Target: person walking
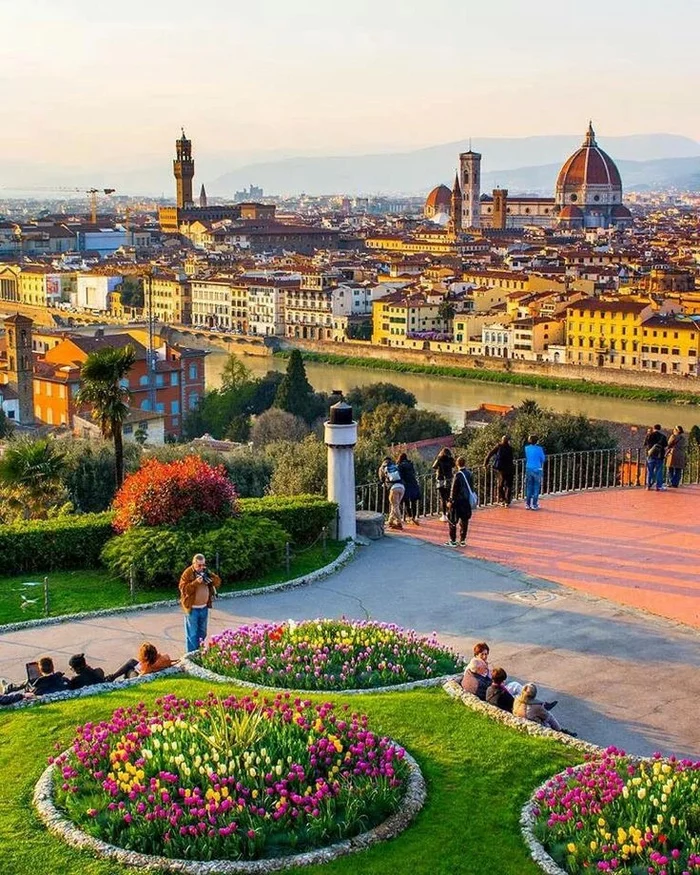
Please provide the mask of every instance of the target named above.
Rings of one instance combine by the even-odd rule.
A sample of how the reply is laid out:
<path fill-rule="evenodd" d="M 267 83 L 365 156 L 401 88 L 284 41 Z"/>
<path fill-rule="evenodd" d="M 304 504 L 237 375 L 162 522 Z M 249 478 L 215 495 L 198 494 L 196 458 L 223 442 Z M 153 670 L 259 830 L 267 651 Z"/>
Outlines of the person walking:
<path fill-rule="evenodd" d="M 199 552 L 193 557 L 192 564 L 183 571 L 179 582 L 180 602 L 185 615 L 184 620 L 186 643 L 186 652 L 190 653 L 198 650 L 202 642 L 206 639 L 207 633 L 208 616 L 217 590 L 221 584 L 220 576 L 207 568 L 205 556 Z"/>
<path fill-rule="evenodd" d="M 679 425 L 674 428 L 672 433 L 668 440 L 666 452 L 666 460 L 669 476 L 669 481 L 672 488 L 678 488 L 681 482 L 686 463 L 687 437 L 682 426 Z"/>
<path fill-rule="evenodd" d="M 440 521 L 444 522 L 448 522 L 448 505 L 455 464 L 451 451 L 448 447 L 443 447 L 438 454 L 432 465 L 436 478 L 436 484 L 440 498 L 441 506 L 441 514 Z"/>
<path fill-rule="evenodd" d="M 403 504 L 404 522 L 410 521 L 417 526 L 419 525 L 418 514 L 418 507 L 421 496 L 420 486 L 417 479 L 414 465 L 405 452 L 402 452 L 397 459 L 397 465 L 405 490 L 403 498 Z"/>
<path fill-rule="evenodd" d="M 503 435 L 498 443 L 490 450 L 485 459 L 486 467 L 491 463 L 497 477 L 497 487 L 499 503 L 506 508 L 511 505 L 515 467 L 513 449 L 508 435 Z"/>
<path fill-rule="evenodd" d="M 389 528 L 402 529 L 402 502 L 405 492 L 405 487 L 397 464 L 388 455 L 384 460 L 379 472 L 381 481 L 385 489 L 388 493 L 389 509 L 387 524 Z"/>
<path fill-rule="evenodd" d="M 457 547 L 466 547 L 466 538 L 470 519 L 472 515 L 472 496 L 475 495 L 472 475 L 466 466 L 466 458 L 459 456 L 456 462 L 457 468 L 453 477 L 448 505 L 449 511 L 448 521 L 449 525 L 449 539 L 444 546 Z M 458 523 L 460 530 L 459 543 L 457 539 L 457 527 Z"/>
<path fill-rule="evenodd" d="M 661 426 L 658 423 L 648 430 L 644 443 L 647 459 L 647 489 L 650 490 L 655 486 L 657 491 L 661 491 L 665 489 L 664 482 L 664 461 L 668 440 L 661 430 Z"/>
<path fill-rule="evenodd" d="M 528 437 L 528 441 L 524 448 L 525 458 L 525 489 L 526 509 L 539 510 L 539 498 L 542 486 L 544 464 L 546 460 L 546 455 L 543 447 L 539 445 L 537 435 L 532 434 Z"/>

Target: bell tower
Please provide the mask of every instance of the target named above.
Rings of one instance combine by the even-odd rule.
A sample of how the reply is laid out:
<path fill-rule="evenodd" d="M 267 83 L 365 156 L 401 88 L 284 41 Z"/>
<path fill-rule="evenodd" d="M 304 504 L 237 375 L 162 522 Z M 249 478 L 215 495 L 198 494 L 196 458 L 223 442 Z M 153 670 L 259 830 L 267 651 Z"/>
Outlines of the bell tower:
<path fill-rule="evenodd" d="M 462 198 L 462 230 L 477 229 L 481 227 L 480 178 L 480 172 L 481 154 L 473 151 L 470 146 L 469 151 L 460 154 L 460 178 Z"/>
<path fill-rule="evenodd" d="M 492 228 L 500 230 L 506 229 L 507 223 L 507 207 L 508 189 L 495 188 L 492 193 L 493 201 L 493 209 Z"/>
<path fill-rule="evenodd" d="M 462 195 L 460 187 L 459 174 L 456 173 L 453 187 L 451 197 L 450 224 L 450 229 L 455 235 L 459 235 L 462 230 Z"/>
<path fill-rule="evenodd" d="M 7 369 L 8 385 L 17 392 L 19 407 L 19 425 L 33 425 L 34 421 L 33 392 L 33 366 L 32 333 L 33 322 L 30 318 L 17 314 L 4 319 L 4 323 L 7 339 L 7 353 L 8 365 Z"/>
<path fill-rule="evenodd" d="M 181 139 L 176 140 L 176 158 L 173 163 L 174 175 L 176 179 L 176 200 L 178 209 L 186 209 L 193 207 L 192 184 L 194 173 L 194 161 L 192 157 L 192 145 L 191 140 L 187 139 L 183 127 Z"/>

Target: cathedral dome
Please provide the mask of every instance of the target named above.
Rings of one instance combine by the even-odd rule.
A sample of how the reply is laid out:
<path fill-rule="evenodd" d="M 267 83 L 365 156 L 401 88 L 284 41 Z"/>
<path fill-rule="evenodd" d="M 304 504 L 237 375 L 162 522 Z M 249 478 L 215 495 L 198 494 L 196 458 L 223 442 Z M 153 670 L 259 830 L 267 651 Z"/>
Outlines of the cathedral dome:
<path fill-rule="evenodd" d="M 576 189 L 582 186 L 593 185 L 609 186 L 621 190 L 622 186 L 620 175 L 615 163 L 610 156 L 597 146 L 592 126 L 590 126 L 583 144 L 565 163 L 560 170 L 556 185 L 557 189 Z"/>
<path fill-rule="evenodd" d="M 426 199 L 424 207 L 424 216 L 427 218 L 433 218 L 437 215 L 443 213 L 449 216 L 450 212 L 452 193 L 450 189 L 445 185 L 439 185 L 432 190 Z"/>

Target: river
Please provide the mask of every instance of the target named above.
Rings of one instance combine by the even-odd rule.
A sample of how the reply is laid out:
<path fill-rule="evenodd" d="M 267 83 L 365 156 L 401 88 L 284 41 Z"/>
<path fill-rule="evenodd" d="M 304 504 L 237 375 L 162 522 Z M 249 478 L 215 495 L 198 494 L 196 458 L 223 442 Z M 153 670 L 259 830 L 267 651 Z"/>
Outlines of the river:
<path fill-rule="evenodd" d="M 528 398 L 535 399 L 541 406 L 559 412 L 581 413 L 592 419 L 613 421 L 641 425 L 660 423 L 666 430 L 680 423 L 688 431 L 694 424 L 700 424 L 700 411 L 695 406 L 644 402 L 573 393 L 558 392 L 530 387 L 473 381 L 452 377 L 436 376 L 306 362 L 305 366 L 309 380 L 317 391 L 329 392 L 335 389 L 345 392 L 356 386 L 381 381 L 394 383 L 416 395 L 418 407 L 433 410 L 445 416 L 458 428 L 463 426 L 465 410 L 478 408 L 481 404 L 516 405 Z M 243 361 L 256 377 L 262 376 L 269 370 L 285 371 L 287 360 L 270 357 L 244 356 Z M 222 368 L 228 356 L 226 352 L 214 348 L 207 358 L 206 372 L 207 388 L 219 388 Z"/>

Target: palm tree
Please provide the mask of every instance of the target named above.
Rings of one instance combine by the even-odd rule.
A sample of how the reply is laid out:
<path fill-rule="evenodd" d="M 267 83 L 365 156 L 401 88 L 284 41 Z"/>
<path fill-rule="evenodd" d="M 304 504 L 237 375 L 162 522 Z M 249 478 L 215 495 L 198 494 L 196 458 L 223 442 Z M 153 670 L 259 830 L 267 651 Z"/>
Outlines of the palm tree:
<path fill-rule="evenodd" d="M 8 501 L 12 504 L 21 507 L 25 519 L 44 517 L 51 506 L 58 502 L 63 491 L 62 478 L 66 465 L 64 453 L 57 449 L 55 442 L 45 438 L 35 440 L 20 438 L 9 443 L 0 461 L 0 483 L 9 489 Z"/>
<path fill-rule="evenodd" d="M 122 426 L 128 412 L 129 388 L 122 384 L 136 360 L 135 350 L 131 345 L 121 349 L 105 348 L 89 354 L 81 369 L 81 386 L 76 399 L 78 404 L 86 404 L 92 406 L 94 417 L 99 425 L 103 437 L 114 440 L 116 479 L 117 490 L 121 487 L 124 476 L 124 460 Z"/>

